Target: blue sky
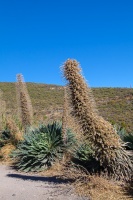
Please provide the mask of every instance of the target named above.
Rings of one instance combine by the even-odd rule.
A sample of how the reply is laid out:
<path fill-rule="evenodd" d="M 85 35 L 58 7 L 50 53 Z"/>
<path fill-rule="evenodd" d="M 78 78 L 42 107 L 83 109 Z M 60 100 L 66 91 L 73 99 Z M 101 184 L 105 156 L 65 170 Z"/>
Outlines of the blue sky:
<path fill-rule="evenodd" d="M 83 74 L 91 87 L 133 87 L 133 0 L 11 0 L 0 0 L 0 78 L 0 82 L 12 82 L 16 81 L 16 74 L 22 73 L 26 82 L 33 82 L 42 83 L 63 85 L 64 83 L 60 70 L 60 66 L 69 58 L 73 58 L 80 62 L 83 72 Z"/>

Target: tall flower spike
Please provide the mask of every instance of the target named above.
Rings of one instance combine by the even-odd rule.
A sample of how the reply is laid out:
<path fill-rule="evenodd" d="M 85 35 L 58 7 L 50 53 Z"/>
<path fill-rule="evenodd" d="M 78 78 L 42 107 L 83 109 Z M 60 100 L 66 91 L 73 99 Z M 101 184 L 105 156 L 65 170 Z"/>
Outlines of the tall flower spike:
<path fill-rule="evenodd" d="M 0 129 L 4 128 L 3 127 L 3 118 L 6 112 L 6 104 L 4 100 L 3 99 L 3 92 L 4 91 L 0 90 Z"/>
<path fill-rule="evenodd" d="M 115 179 L 122 179 L 130 180 L 133 172 L 133 165 L 129 156 L 122 146 L 122 142 L 113 127 L 109 122 L 104 120 L 101 116 L 99 116 L 96 110 L 94 101 L 92 95 L 91 90 L 88 86 L 83 77 L 81 73 L 81 68 L 79 67 L 79 63 L 75 60 L 68 59 L 64 64 L 63 68 L 64 76 L 68 82 L 69 92 L 69 96 L 72 108 L 73 108 L 73 114 L 75 118 L 80 125 L 83 131 L 84 136 L 91 142 L 92 146 L 95 151 L 95 158 L 99 161 L 101 165 L 108 174 Z"/>
<path fill-rule="evenodd" d="M 25 84 L 24 79 L 22 75 L 20 74 L 18 74 L 17 77 L 16 89 L 17 93 L 17 98 L 19 110 L 20 116 L 22 123 L 22 124 L 25 129 L 27 125 L 28 126 L 32 124 L 33 114 L 32 106 L 29 94 L 28 93 L 27 87 L 26 86 L 26 82 Z"/>
<path fill-rule="evenodd" d="M 67 127 L 68 119 L 68 115 L 67 106 L 68 108 L 67 102 L 67 98 L 66 87 L 64 87 L 64 102 L 63 109 L 62 124 L 62 131 L 63 139 L 64 143 L 67 143 Z"/>

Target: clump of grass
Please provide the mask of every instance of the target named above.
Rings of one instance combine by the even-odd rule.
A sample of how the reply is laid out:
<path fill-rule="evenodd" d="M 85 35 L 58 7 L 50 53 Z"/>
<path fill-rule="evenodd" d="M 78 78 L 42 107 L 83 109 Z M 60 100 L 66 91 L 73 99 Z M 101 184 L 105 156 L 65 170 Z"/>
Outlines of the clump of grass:
<path fill-rule="evenodd" d="M 7 145 L 9 144 L 14 146 L 15 147 L 16 147 L 18 143 L 22 140 L 23 140 L 22 133 L 22 129 L 21 132 L 19 128 L 16 124 L 14 120 L 15 119 L 9 118 L 5 118 L 5 122 L 3 128 L 3 129 L 0 133 L 0 148 L 2 148 Z"/>
<path fill-rule="evenodd" d="M 3 129 L 1 130 L 0 135 L 0 156 L 2 161 L 5 162 L 11 162 L 10 156 L 9 156 L 12 151 L 13 150 L 15 149 L 17 145 L 23 138 L 22 139 L 22 134 L 19 128 L 15 122 L 13 118 L 9 117 L 11 118 L 4 117 Z"/>
<path fill-rule="evenodd" d="M 121 182 L 114 182 L 106 179 L 100 176 L 96 175 L 89 175 L 84 178 L 84 181 L 78 181 L 74 183 L 75 188 L 77 193 L 82 196 L 85 196 L 90 197 L 94 200 L 130 200 L 132 199 L 132 194 L 130 193 L 128 194 L 124 185 L 123 186 Z"/>
<path fill-rule="evenodd" d="M 81 73 L 81 69 L 78 62 L 76 60 L 72 60 L 68 59 L 64 64 L 63 68 L 64 76 L 68 82 L 68 86 L 69 88 L 68 93 L 71 106 L 73 110 L 72 114 L 82 128 L 84 137 L 88 140 L 92 147 L 95 153 L 95 159 L 99 161 L 101 166 L 102 166 L 104 171 L 111 177 L 118 180 L 120 179 L 125 180 L 131 180 L 132 173 L 133 171 L 133 167 L 132 162 L 128 154 L 123 147 L 122 141 L 121 140 L 114 128 L 109 122 L 105 120 L 98 114 L 92 94 L 91 90 L 86 83 Z"/>
<path fill-rule="evenodd" d="M 0 161 L 2 161 L 4 163 L 12 163 L 12 161 L 10 157 L 10 153 L 11 154 L 13 150 L 15 150 L 16 147 L 12 144 L 10 143 L 8 143 L 4 145 L 0 150 Z"/>
<path fill-rule="evenodd" d="M 128 200 L 132 199 L 133 192 L 132 194 L 133 189 L 132 185 L 128 184 L 130 183 L 125 183 L 122 181 L 115 181 L 111 179 L 108 179 L 108 177 L 103 176 L 98 173 L 92 173 L 90 174 L 83 166 L 73 163 L 69 160 L 69 162 L 63 164 L 61 169 L 63 173 L 58 174 L 58 176 L 64 178 L 62 179 L 67 179 L 71 180 L 73 185 L 75 189 L 75 192 L 80 196 L 86 197 L 90 199 L 97 200 L 107 200 L 105 199 L 114 200 Z"/>

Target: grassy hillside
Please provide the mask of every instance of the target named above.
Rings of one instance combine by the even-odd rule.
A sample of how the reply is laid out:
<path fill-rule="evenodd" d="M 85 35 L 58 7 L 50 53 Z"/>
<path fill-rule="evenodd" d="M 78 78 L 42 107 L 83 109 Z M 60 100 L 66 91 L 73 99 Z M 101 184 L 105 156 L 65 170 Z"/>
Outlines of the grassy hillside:
<path fill-rule="evenodd" d="M 93 88 L 92 91 L 100 114 L 106 119 L 112 122 L 113 123 L 117 123 L 125 127 L 128 132 L 133 132 L 133 89 L 127 88 Z M 63 97 L 63 87 L 54 85 L 39 84 L 33 83 L 27 83 L 28 90 L 30 95 L 34 111 L 34 115 L 36 119 L 38 119 L 42 121 L 46 119 L 53 118 L 61 118 L 62 111 Z M 16 92 L 15 83 L 5 83 L 1 82 L 0 84 L 0 88 L 3 92 L 3 100 L 5 100 L 6 104 L 6 112 L 8 115 L 13 114 L 17 114 L 17 107 Z"/>

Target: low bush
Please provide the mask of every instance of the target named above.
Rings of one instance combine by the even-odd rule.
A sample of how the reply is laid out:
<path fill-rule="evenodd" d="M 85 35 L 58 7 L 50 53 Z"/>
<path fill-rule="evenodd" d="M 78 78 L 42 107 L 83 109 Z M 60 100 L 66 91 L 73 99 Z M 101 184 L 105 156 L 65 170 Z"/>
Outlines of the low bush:
<path fill-rule="evenodd" d="M 57 160 L 61 160 L 64 153 L 70 150 L 72 146 L 75 142 L 74 136 L 70 130 L 67 130 L 67 142 L 68 143 L 64 144 L 62 134 L 62 127 L 61 123 L 57 122 L 53 122 L 52 124 L 45 125 L 41 125 L 37 128 L 28 128 L 24 136 L 24 140 L 19 143 L 16 150 L 12 152 L 11 157 L 16 159 L 15 160 L 15 164 L 18 169 L 26 172 L 31 171 L 39 171 L 43 169 L 46 169 L 52 166 L 56 161 Z"/>
<path fill-rule="evenodd" d="M 14 119 L 9 119 L 11 118 L 7 119 L 6 118 L 5 123 L 3 129 L 2 131 L 1 129 L 0 136 L 0 148 L 1 148 L 7 144 L 11 144 L 15 146 L 17 145 L 19 141 L 23 139 L 22 134 L 22 129 L 20 132 L 20 130 L 16 123 Z"/>
<path fill-rule="evenodd" d="M 83 167 L 84 168 L 90 173 L 94 172 L 98 172 L 100 169 L 100 163 L 95 159 L 94 152 L 91 147 L 91 145 L 87 142 L 85 142 L 80 144 L 76 146 L 74 147 L 76 147 L 73 155 L 72 161 L 79 166 Z"/>
<path fill-rule="evenodd" d="M 125 143 L 125 146 L 127 150 L 133 150 L 133 133 L 127 133 L 125 128 L 120 127 L 122 126 L 115 125 L 115 128 L 122 141 Z"/>
<path fill-rule="evenodd" d="M 0 148 L 1 148 L 7 144 L 11 144 L 15 146 L 17 145 L 18 141 L 15 134 L 14 136 L 9 129 L 4 129 L 6 130 L 1 131 L 0 136 Z"/>

